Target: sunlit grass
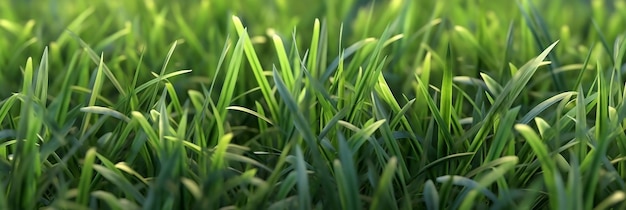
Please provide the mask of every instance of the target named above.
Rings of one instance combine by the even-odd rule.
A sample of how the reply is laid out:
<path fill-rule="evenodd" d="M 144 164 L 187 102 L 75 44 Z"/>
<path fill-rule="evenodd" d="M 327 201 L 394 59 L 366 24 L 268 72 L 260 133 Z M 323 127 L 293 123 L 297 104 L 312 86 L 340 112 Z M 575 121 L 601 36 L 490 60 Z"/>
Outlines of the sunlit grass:
<path fill-rule="evenodd" d="M 625 52 L 626 1 L 579 0 L 573 1 L 463 1 L 357 0 L 316 2 L 235 0 L 231 1 L 66 1 L 9 0 L 0 2 L 0 192 L 0 209 L 487 209 L 626 209 L 626 120 Z"/>

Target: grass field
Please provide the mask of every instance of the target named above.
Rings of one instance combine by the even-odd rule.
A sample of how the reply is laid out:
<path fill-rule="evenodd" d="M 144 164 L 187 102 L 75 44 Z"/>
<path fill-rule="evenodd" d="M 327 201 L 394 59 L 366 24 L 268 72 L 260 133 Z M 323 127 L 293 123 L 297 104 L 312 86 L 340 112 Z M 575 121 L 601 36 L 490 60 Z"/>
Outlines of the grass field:
<path fill-rule="evenodd" d="M 626 209 L 626 61 L 626 0 L 508 0 L 498 1 L 476 0 L 341 0 L 296 1 L 282 0 L 148 0 L 136 1 L 4 0 L 0 2 L 0 210 L 59 209 L 225 209 L 582 209 Z"/>

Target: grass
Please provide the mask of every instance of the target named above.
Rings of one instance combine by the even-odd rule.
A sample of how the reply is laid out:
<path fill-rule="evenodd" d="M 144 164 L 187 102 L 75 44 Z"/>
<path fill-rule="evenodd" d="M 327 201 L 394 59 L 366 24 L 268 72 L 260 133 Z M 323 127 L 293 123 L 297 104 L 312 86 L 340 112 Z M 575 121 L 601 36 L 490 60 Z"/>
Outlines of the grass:
<path fill-rule="evenodd" d="M 184 1 L 21 1 L 0 1 L 0 115 L 0 209 L 511 209 L 626 209 L 626 86 L 624 80 L 626 44 L 624 32 L 626 1 L 579 0 L 573 1 L 462 1 L 354 0 L 305 3 L 284 0 Z"/>

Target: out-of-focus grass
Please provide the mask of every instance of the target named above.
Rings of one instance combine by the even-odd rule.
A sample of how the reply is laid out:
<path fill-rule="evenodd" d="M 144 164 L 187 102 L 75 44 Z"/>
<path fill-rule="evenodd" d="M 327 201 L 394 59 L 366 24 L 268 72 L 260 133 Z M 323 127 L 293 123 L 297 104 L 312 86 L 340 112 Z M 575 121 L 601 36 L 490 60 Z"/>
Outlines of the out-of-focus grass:
<path fill-rule="evenodd" d="M 0 1 L 0 209 L 424 209 L 530 209 L 587 209 L 624 208 L 626 167 L 623 160 L 626 153 L 624 70 L 626 1 L 581 0 L 577 1 L 461 1 L 360 0 L 303 2 L 282 0 L 184 1 L 19 1 Z"/>

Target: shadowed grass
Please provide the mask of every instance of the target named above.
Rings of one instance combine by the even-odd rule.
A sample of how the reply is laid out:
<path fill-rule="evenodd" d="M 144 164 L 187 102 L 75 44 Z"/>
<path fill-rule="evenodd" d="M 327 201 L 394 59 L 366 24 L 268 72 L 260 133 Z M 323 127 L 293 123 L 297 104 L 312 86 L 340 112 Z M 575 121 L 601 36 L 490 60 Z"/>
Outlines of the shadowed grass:
<path fill-rule="evenodd" d="M 626 133 L 626 93 L 623 79 L 626 44 L 623 33 L 625 1 L 578 0 L 572 1 L 461 1 L 358 0 L 317 2 L 233 0 L 175 1 L 155 0 L 120 2 L 26 1 L 0 1 L 0 134 L 0 209 L 465 209 L 620 209 L 626 207 Z"/>

